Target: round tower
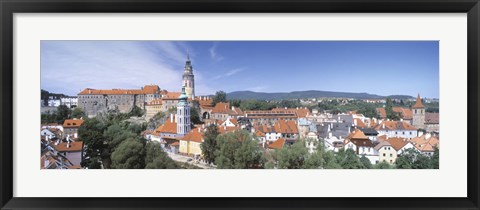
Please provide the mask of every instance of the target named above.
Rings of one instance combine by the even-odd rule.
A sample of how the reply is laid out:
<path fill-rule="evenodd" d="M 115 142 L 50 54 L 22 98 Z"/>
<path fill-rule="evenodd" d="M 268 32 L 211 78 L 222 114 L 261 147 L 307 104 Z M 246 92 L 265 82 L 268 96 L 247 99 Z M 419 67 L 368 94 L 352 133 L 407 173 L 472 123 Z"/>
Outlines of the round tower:
<path fill-rule="evenodd" d="M 176 116 L 177 122 L 177 137 L 182 137 L 189 132 L 190 132 L 191 128 L 190 115 L 190 107 L 188 103 L 188 98 L 186 94 L 186 88 L 184 85 L 182 88 L 182 93 L 179 97 L 179 101 L 177 105 L 177 112 Z"/>
<path fill-rule="evenodd" d="M 195 98 L 194 80 L 193 67 L 189 58 L 189 56 L 187 53 L 187 60 L 184 68 L 182 84 L 185 88 L 185 92 L 188 98 L 193 99 Z"/>

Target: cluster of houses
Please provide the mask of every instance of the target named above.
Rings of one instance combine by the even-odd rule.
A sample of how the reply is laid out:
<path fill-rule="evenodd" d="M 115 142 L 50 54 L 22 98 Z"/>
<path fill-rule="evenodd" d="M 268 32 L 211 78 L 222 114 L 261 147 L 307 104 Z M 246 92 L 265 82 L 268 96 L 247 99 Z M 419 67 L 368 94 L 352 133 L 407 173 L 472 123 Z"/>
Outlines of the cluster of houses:
<path fill-rule="evenodd" d="M 221 134 L 238 130 L 245 130 L 250 133 L 258 140 L 259 146 L 266 150 L 273 149 L 280 149 L 286 145 L 290 145 L 301 139 L 305 139 L 306 146 L 310 152 L 314 152 L 318 145 L 323 145 L 325 149 L 335 152 L 341 149 L 352 149 L 359 157 L 365 156 L 374 164 L 384 161 L 391 164 L 395 163 L 396 158 L 409 148 L 413 148 L 426 155 L 432 155 L 435 148 L 439 148 L 438 113 L 430 113 L 437 116 L 435 123 L 425 120 L 425 109 L 419 96 L 413 108 L 401 108 L 402 111 L 407 113 L 398 121 L 389 120 L 380 113 L 378 118 L 368 118 L 359 113 L 352 112 L 334 115 L 327 113 L 319 113 L 317 109 L 311 111 L 306 108 L 278 108 L 271 110 L 249 111 L 242 111 L 237 107 L 233 107 L 228 103 L 217 103 L 211 110 L 209 118 L 204 119 L 205 124 L 193 125 L 184 133 L 178 132 L 177 123 L 187 116 L 182 113 L 170 115 L 166 123 L 153 130 L 144 132 L 145 138 L 158 142 L 168 151 L 182 155 L 190 156 L 196 159 L 202 159 L 201 144 L 204 140 L 204 134 L 207 126 L 215 125 Z M 394 111 L 400 111 L 395 107 Z"/>
<path fill-rule="evenodd" d="M 378 118 L 369 118 L 354 111 L 348 113 L 334 114 L 312 110 L 304 107 L 292 108 L 277 108 L 270 110 L 243 110 L 224 102 L 213 104 L 211 98 L 207 96 L 195 96 L 195 90 L 193 68 L 188 58 L 184 69 L 181 92 L 171 92 L 161 89 L 155 85 L 146 85 L 140 89 L 130 90 L 117 89 L 107 90 L 99 90 L 87 88 L 78 94 L 78 100 L 68 98 L 63 103 L 68 104 L 72 107 L 78 105 L 90 117 L 95 117 L 98 113 L 113 109 L 123 112 L 128 112 L 137 106 L 145 110 L 147 120 L 159 112 L 171 111 L 176 109 L 176 113 L 168 116 L 165 123 L 152 130 L 146 130 L 141 134 L 149 141 L 158 142 L 168 152 L 192 157 L 198 160 L 202 159 L 201 143 L 204 142 L 204 136 L 207 126 L 214 125 L 220 134 L 243 130 L 249 132 L 258 142 L 258 146 L 266 151 L 278 149 L 293 144 L 301 139 L 306 139 L 305 144 L 309 151 L 313 153 L 320 144 L 327 150 L 336 152 L 343 148 L 353 150 L 359 156 L 365 156 L 374 164 L 384 161 L 391 164 L 408 148 L 413 148 L 426 155 L 432 155 L 435 148 L 439 148 L 439 113 L 427 113 L 419 95 L 416 102 L 411 108 L 399 107 L 393 107 L 392 111 L 398 113 L 401 119 L 396 121 L 388 120 L 385 108 L 377 108 Z M 83 123 L 83 119 L 68 119 L 61 125 L 41 125 L 41 141 L 42 149 L 41 168 L 80 168 L 83 152 L 83 143 L 78 138 L 78 129 Z M 193 125 L 190 121 L 192 106 L 198 110 L 203 124 Z M 367 101 L 371 103 L 379 103 L 378 99 Z M 347 103 L 346 99 L 341 103 Z"/>
<path fill-rule="evenodd" d="M 41 169 L 80 169 L 83 155 L 83 142 L 78 139 L 78 130 L 83 123 L 83 119 L 66 119 L 62 125 L 54 123 L 41 125 Z"/>

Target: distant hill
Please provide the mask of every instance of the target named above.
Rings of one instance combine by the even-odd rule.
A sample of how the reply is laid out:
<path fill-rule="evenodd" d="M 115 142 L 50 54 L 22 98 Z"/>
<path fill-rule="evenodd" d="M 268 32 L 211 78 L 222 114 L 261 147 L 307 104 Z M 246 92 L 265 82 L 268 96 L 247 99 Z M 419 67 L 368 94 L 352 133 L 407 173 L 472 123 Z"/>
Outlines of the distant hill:
<path fill-rule="evenodd" d="M 309 91 L 296 91 L 287 93 L 283 92 L 273 93 L 269 93 L 249 91 L 237 91 L 226 94 L 228 99 L 245 99 L 268 100 L 280 100 L 287 99 L 310 98 L 320 98 L 324 97 L 341 98 L 367 99 L 382 99 L 387 97 L 373 94 L 363 93 L 336 92 L 330 91 L 307 90 Z M 402 95 L 392 95 L 391 98 L 394 99 L 408 99 L 413 98 L 412 96 Z"/>

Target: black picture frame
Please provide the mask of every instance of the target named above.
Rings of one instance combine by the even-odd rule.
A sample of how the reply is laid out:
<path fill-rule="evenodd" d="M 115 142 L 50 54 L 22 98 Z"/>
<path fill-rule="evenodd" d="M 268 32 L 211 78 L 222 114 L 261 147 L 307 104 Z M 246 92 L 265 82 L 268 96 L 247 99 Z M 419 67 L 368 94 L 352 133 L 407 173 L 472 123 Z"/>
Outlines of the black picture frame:
<path fill-rule="evenodd" d="M 1 121 L 0 132 L 1 136 L 0 153 L 1 157 L 0 172 L 0 206 L 4 209 L 167 209 L 324 209 L 434 209 L 479 209 L 479 143 L 479 130 L 478 122 L 480 118 L 478 110 L 479 106 L 479 62 L 480 58 L 479 47 L 479 22 L 480 6 L 478 0 L 364 0 L 339 0 L 335 1 L 327 0 L 235 0 L 229 1 L 213 0 L 73 0 L 0 0 L 1 12 L 1 51 L 0 62 L 2 67 L 0 91 L 1 107 L 0 117 Z M 261 12 L 270 13 L 290 12 L 295 13 L 454 13 L 467 13 L 468 39 L 468 139 L 468 180 L 467 197 L 463 198 L 375 198 L 367 197 L 345 198 L 23 198 L 13 197 L 13 132 L 13 111 L 16 107 L 13 103 L 13 17 L 14 13 L 120 13 L 200 13 L 204 12 L 219 13 L 257 13 Z"/>

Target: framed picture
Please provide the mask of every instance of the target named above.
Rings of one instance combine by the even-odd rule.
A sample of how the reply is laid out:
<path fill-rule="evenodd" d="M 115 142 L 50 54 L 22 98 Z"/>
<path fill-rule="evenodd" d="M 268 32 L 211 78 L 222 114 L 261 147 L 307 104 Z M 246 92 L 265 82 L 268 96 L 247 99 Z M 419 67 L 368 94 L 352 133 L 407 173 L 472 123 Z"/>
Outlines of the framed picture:
<path fill-rule="evenodd" d="M 252 2 L 192 1 L 100 1 L 79 2 L 41 1 L 2 1 L 2 49 L 1 120 L 1 209 L 66 209 L 70 208 L 99 209 L 212 209 L 332 208 L 345 209 L 395 208 L 400 209 L 478 209 L 478 116 L 479 0 L 456 1 L 446 0 L 400 2 L 396 1 L 256 1 Z M 31 141 L 37 138 L 40 125 L 40 145 Z"/>

